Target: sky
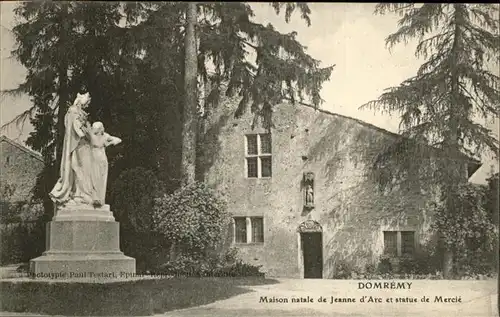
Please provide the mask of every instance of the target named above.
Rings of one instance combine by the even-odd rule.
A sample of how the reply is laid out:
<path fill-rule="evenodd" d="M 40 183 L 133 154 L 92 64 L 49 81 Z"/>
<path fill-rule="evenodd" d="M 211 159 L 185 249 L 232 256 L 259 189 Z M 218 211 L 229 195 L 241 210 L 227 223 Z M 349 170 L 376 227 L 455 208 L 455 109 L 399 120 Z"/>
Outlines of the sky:
<path fill-rule="evenodd" d="M 308 27 L 305 21 L 301 19 L 299 14 L 293 14 L 291 20 L 287 25 L 283 15 L 277 16 L 273 8 L 268 3 L 250 3 L 255 13 L 254 21 L 265 24 L 270 23 L 281 32 L 298 32 L 298 41 L 307 47 L 307 53 L 321 62 L 323 67 L 336 65 L 328 82 L 324 83 L 321 95 L 325 102 L 320 106 L 325 110 L 356 118 L 393 132 L 398 132 L 399 116 L 383 114 L 368 110 L 359 110 L 361 105 L 378 97 L 388 87 L 395 86 L 415 74 L 422 61 L 417 59 L 414 54 L 416 43 L 400 44 L 389 51 L 385 45 L 385 38 L 397 30 L 398 16 L 390 14 L 386 15 L 373 15 L 375 3 L 310 3 L 312 24 Z M 0 2 L 1 14 L 1 54 L 0 69 L 1 77 L 0 86 L 2 90 L 14 88 L 22 82 L 26 73 L 24 68 L 9 56 L 15 44 L 9 30 L 13 27 L 15 2 Z M 1 121 L 2 126 L 29 107 L 31 101 L 26 97 L 15 98 L 1 97 L 0 101 Z M 482 168 L 470 179 L 476 183 L 483 183 L 492 168 L 498 171 L 498 163 L 490 156 L 484 156 Z M 11 138 L 23 142 L 32 128 L 27 124 L 22 130 L 13 127 L 1 132 Z M 498 137 L 499 121 L 490 123 L 480 122 L 487 125 Z"/>

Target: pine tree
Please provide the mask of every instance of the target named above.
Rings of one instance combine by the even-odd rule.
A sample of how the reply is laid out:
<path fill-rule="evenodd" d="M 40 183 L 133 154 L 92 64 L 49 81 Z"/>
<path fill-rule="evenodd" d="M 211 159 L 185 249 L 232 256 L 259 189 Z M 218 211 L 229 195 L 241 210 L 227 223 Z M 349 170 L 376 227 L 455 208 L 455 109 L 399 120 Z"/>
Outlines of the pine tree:
<path fill-rule="evenodd" d="M 184 94 L 185 100 L 183 114 L 183 139 L 182 146 L 181 173 L 181 178 L 185 185 L 195 182 L 196 147 L 197 143 L 198 125 L 196 118 L 198 108 L 197 68 L 197 40 L 195 32 L 197 24 L 197 5 L 194 1 L 187 4 L 186 17 L 185 46 L 184 89 Z"/>
<path fill-rule="evenodd" d="M 433 179 L 438 181 L 444 206 L 443 213 L 454 221 L 460 222 L 460 217 L 456 217 L 461 207 L 456 205 L 459 189 L 468 180 L 464 175 L 464 154 L 471 156 L 489 149 L 498 154 L 498 141 L 493 136 L 490 130 L 475 122 L 477 117 L 488 119 L 498 116 L 500 103 L 499 86 L 499 77 L 487 67 L 493 63 L 498 70 L 500 41 L 499 34 L 498 5 L 488 4 L 441 4 L 434 3 L 421 5 L 413 4 L 378 4 L 376 13 L 384 14 L 390 10 L 402 16 L 398 23 L 399 29 L 385 40 L 389 48 L 401 42 L 406 43 L 412 39 L 417 39 L 416 56 L 426 60 L 419 68 L 416 75 L 402 82 L 399 86 L 390 88 L 377 99 L 362 106 L 391 113 L 395 112 L 401 115 L 400 129 L 404 137 L 380 156 L 374 167 L 379 167 L 392 165 L 393 177 L 399 177 L 410 169 L 419 170 L 416 165 L 425 165 L 431 160 L 436 163 L 436 169 L 432 175 Z M 440 229 L 446 244 L 443 261 L 443 270 L 446 277 L 450 276 L 452 270 L 455 234 L 448 228 L 455 228 L 454 224 L 450 223 Z M 420 144 L 431 145 L 440 151 L 424 151 Z"/>
<path fill-rule="evenodd" d="M 281 34 L 270 23 L 266 26 L 252 22 L 253 12 L 249 4 L 238 2 L 232 3 L 197 3 L 197 18 L 187 15 L 186 44 L 186 74 L 190 74 L 190 84 L 186 83 L 186 95 L 189 99 L 184 109 L 184 124 L 191 132 L 184 131 L 182 171 L 186 171 L 182 181 L 189 183 L 194 182 L 196 155 L 196 121 L 192 119 L 195 112 L 196 89 L 194 83 L 192 47 L 196 36 L 198 43 L 198 74 L 205 85 L 212 87 L 205 102 L 205 113 L 209 113 L 210 107 L 217 106 L 221 92 L 231 97 L 237 94 L 242 98 L 236 113 L 237 117 L 241 116 L 251 102 L 251 111 L 259 118 L 263 118 L 267 128 L 272 126 L 271 114 L 273 105 L 278 104 L 285 98 L 295 101 L 294 97 L 297 92 L 301 100 L 306 94 L 317 107 L 321 101 L 319 93 L 323 82 L 329 79 L 333 67 L 319 68 L 319 62 L 305 53 L 305 49 L 296 39 L 297 33 Z M 300 10 L 303 19 L 310 25 L 309 15 L 310 11 L 306 4 L 282 3 L 274 3 L 273 6 L 277 14 L 285 7 L 285 18 L 287 23 L 295 9 Z M 258 54 L 255 65 L 248 59 L 248 50 L 253 50 Z M 210 61 L 216 70 L 211 75 L 208 69 Z M 194 12 L 194 4 L 189 4 L 187 12 Z M 195 23 L 197 34 L 192 34 L 190 30 Z M 227 84 L 227 90 L 223 91 L 222 84 Z"/>
<path fill-rule="evenodd" d="M 319 105 L 321 84 L 329 78 L 333 67 L 319 68 L 319 62 L 305 53 L 305 49 L 296 39 L 297 33 L 281 34 L 270 25 L 265 26 L 251 21 L 253 12 L 247 3 L 196 3 L 195 51 L 185 48 L 187 3 L 178 2 L 72 3 L 34 2 L 20 4 L 15 14 L 23 20 L 13 29 L 18 45 L 13 55 L 29 70 L 26 80 L 16 92 L 28 93 L 34 100 L 33 107 L 18 118 L 22 119 L 34 113 L 33 123 L 36 129 L 27 142 L 35 149 L 43 152 L 55 174 L 54 151 L 58 152 L 56 145 L 61 143 L 62 120 L 56 116 L 65 113 L 64 109 L 75 95 L 83 89 L 90 92 L 92 99 L 89 111 L 92 119 L 99 119 L 121 136 L 125 150 L 115 158 L 110 150 L 110 185 L 120 170 L 136 166 L 143 166 L 161 175 L 162 180 L 167 181 L 180 177 L 178 170 L 190 170 L 184 178 L 189 182 L 193 180 L 196 146 L 185 146 L 188 150 L 180 156 L 183 143 L 195 145 L 197 133 L 194 128 L 200 119 L 191 99 L 190 107 L 184 105 L 184 96 L 196 95 L 196 89 L 183 87 L 186 69 L 183 62 L 189 58 L 192 72 L 193 61 L 197 62 L 196 76 L 212 88 L 206 100 L 206 114 L 217 104 L 221 92 L 231 96 L 239 94 L 242 99 L 236 115 L 240 116 L 251 103 L 251 111 L 271 126 L 271 107 L 285 99 L 310 98 L 315 105 Z M 287 22 L 296 9 L 299 13 L 308 24 L 310 11 L 306 4 L 281 3 L 272 4 L 278 14 L 283 10 Z M 258 53 L 255 64 L 248 59 L 249 49 Z M 184 122 L 193 133 L 183 133 L 180 122 Z M 222 92 L 224 83 L 229 87 Z M 47 195 L 47 187 L 41 193 Z M 57 107 L 51 104 L 58 101 Z"/>
<path fill-rule="evenodd" d="M 122 129 L 117 134 L 125 137 L 126 141 L 125 161 L 132 162 L 140 162 L 147 165 L 144 153 L 148 153 L 136 143 L 145 144 L 144 139 L 134 142 L 132 138 L 146 129 L 144 125 L 135 127 L 133 137 L 126 123 L 135 120 L 137 114 L 131 111 L 137 104 L 139 82 L 144 88 L 144 76 L 153 76 L 151 67 L 144 67 L 149 61 L 143 62 L 137 57 L 137 53 L 143 45 L 140 30 L 134 31 L 140 39 L 126 37 L 132 32 L 127 28 L 118 26 L 122 16 L 120 3 L 58 2 L 25 2 L 18 5 L 14 12 L 19 21 L 12 31 L 17 44 L 12 54 L 28 71 L 25 80 L 17 89 L 2 92 L 13 95 L 26 94 L 31 97 L 32 106 L 8 124 L 20 124 L 29 119 L 35 128 L 26 141 L 28 146 L 43 154 L 45 161 L 45 169 L 38 177 L 34 197 L 44 199 L 46 212 L 50 215 L 53 206 L 47 195 L 59 175 L 59 165 L 55 158 L 60 159 L 60 155 L 64 129 L 64 116 L 68 107 L 78 92 L 89 91 L 93 98 L 90 110 L 91 116 L 104 122 L 108 129 Z M 161 91 L 164 86 L 159 84 L 156 88 Z M 151 70 L 148 74 L 144 74 L 144 68 Z M 160 155 L 145 155 L 156 158 Z M 116 170 L 111 167 L 111 175 Z M 149 113 L 156 110 L 148 109 Z"/>

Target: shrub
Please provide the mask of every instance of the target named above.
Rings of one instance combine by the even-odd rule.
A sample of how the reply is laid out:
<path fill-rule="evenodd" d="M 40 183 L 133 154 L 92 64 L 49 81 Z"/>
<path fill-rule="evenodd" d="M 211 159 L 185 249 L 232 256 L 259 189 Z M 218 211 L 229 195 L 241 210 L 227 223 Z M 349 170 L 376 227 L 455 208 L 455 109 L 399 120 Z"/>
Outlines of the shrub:
<path fill-rule="evenodd" d="M 212 251 L 221 247 L 229 219 L 229 215 L 226 211 L 226 204 L 217 194 L 204 183 L 193 183 L 180 188 L 173 193 L 156 199 L 153 212 L 153 230 L 163 237 L 164 241 L 167 241 L 172 244 L 171 250 L 173 255 L 180 254 L 188 255 L 195 260 L 206 257 Z"/>
<path fill-rule="evenodd" d="M 351 262 L 344 261 L 340 261 L 335 264 L 335 269 L 334 278 L 341 279 L 347 279 L 351 278 L 354 268 L 354 267 Z"/>
<path fill-rule="evenodd" d="M 390 261 L 390 258 L 385 256 L 382 256 L 377 267 L 377 273 L 382 274 L 384 274 L 392 272 L 392 265 Z"/>
<path fill-rule="evenodd" d="M 225 277 L 262 277 L 265 275 L 260 270 L 262 266 L 256 266 L 242 262 L 241 260 L 237 260 L 234 264 L 215 270 L 210 274 L 214 276 Z"/>
<path fill-rule="evenodd" d="M 44 239 L 45 235 L 45 223 L 42 218 L 36 221 L 1 224 L 0 227 L 0 262 L 2 265 L 7 264 L 11 264 L 30 261 L 29 260 L 42 254 L 45 249 Z"/>
<path fill-rule="evenodd" d="M 491 214 L 488 210 L 485 203 L 486 199 L 486 188 L 475 186 L 471 184 L 467 184 L 459 186 L 452 200 L 455 205 L 453 206 L 454 212 L 450 213 L 446 208 L 444 203 L 434 206 L 436 215 L 436 220 L 433 225 L 433 229 L 442 234 L 445 247 L 453 252 L 454 256 L 454 269 L 456 273 L 463 271 L 463 267 L 468 267 L 474 271 L 482 271 L 488 265 L 492 271 L 496 249 L 495 245 L 498 238 L 498 229 L 496 225 L 492 220 Z M 469 260 L 484 257 L 489 258 L 489 263 L 490 264 L 486 265 L 480 261 L 471 261 Z"/>
<path fill-rule="evenodd" d="M 163 191 L 164 187 L 163 183 L 157 178 L 154 172 L 141 167 L 137 167 L 123 171 L 110 187 L 110 193 L 109 198 L 112 208 L 117 219 L 120 223 L 120 236 L 121 247 L 124 253 L 132 257 L 136 258 L 138 270 L 147 270 L 156 265 L 159 249 L 156 237 L 152 229 L 152 220 L 154 201 L 156 197 L 160 196 Z"/>
<path fill-rule="evenodd" d="M 237 253 L 236 249 L 230 249 L 219 257 L 197 258 L 193 256 L 182 254 L 178 255 L 173 259 L 159 266 L 154 272 L 166 275 L 193 277 L 263 277 L 264 273 L 260 272 L 261 266 L 256 266 L 245 263 L 237 258 Z"/>
<path fill-rule="evenodd" d="M 368 263 L 365 267 L 365 272 L 368 277 L 369 277 L 375 274 L 377 269 L 376 265 L 372 263 Z"/>

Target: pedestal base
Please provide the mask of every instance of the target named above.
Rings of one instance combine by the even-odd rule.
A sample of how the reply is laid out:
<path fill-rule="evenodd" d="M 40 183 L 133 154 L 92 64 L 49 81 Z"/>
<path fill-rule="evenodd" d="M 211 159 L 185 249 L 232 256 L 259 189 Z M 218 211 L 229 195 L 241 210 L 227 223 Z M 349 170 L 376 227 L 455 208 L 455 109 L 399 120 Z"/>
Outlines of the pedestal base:
<path fill-rule="evenodd" d="M 59 253 L 45 252 L 43 256 L 30 260 L 30 275 L 35 278 L 123 278 L 135 273 L 135 259 L 125 256 L 122 252 L 110 253 L 96 253 L 92 252 L 82 253 Z"/>
<path fill-rule="evenodd" d="M 119 249 L 119 223 L 115 221 L 108 205 L 96 209 L 91 206 L 66 206 L 58 211 L 46 228 L 46 252 L 41 256 L 30 261 L 30 273 L 32 277 L 39 278 L 119 278 L 129 274 L 134 274 L 136 269 L 135 259 L 124 255 Z"/>

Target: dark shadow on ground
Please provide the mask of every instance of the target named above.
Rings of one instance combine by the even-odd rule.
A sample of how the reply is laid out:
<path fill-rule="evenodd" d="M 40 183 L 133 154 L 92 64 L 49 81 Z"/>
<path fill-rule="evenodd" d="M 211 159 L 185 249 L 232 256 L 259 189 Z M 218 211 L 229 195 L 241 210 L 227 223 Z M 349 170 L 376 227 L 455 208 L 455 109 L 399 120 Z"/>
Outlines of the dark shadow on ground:
<path fill-rule="evenodd" d="M 279 283 L 275 280 L 262 278 L 244 278 L 220 277 L 218 278 L 174 278 L 144 279 L 110 282 L 95 282 L 91 283 L 65 280 L 46 280 L 22 278 L 5 279 L 0 281 L 0 311 L 5 312 L 32 313 L 52 315 L 75 316 L 146 316 L 173 310 L 204 305 L 252 291 L 245 286 L 272 284 Z"/>
<path fill-rule="evenodd" d="M 253 286 L 280 283 L 276 280 L 263 278 L 241 278 L 225 277 L 223 278 L 194 278 L 178 279 L 175 283 L 164 285 L 159 284 L 153 291 L 154 295 L 154 313 L 162 313 L 173 310 L 205 305 L 217 301 L 226 299 L 253 291 L 244 286 Z"/>

